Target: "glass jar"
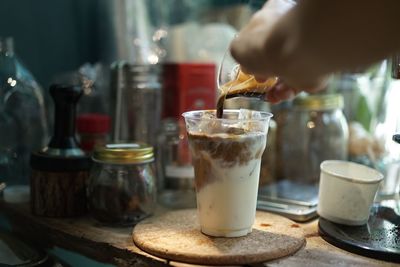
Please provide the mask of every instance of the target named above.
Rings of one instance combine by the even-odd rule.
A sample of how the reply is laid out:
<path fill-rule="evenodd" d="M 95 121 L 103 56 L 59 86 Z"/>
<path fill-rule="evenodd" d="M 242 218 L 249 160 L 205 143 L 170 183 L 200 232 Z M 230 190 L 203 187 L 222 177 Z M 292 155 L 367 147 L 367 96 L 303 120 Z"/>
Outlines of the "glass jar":
<path fill-rule="evenodd" d="M 378 170 L 384 175 L 384 179 L 380 186 L 378 193 L 378 200 L 391 199 L 396 198 L 400 191 L 400 146 L 392 140 L 393 133 L 400 133 L 400 106 L 398 102 L 400 94 L 400 80 L 396 78 L 396 73 L 393 73 L 393 77 L 388 84 L 384 95 L 375 119 L 372 120 L 370 132 L 372 133 L 372 142 L 362 142 L 368 153 L 366 157 L 365 161 Z"/>
<path fill-rule="evenodd" d="M 154 158 L 153 147 L 147 145 L 142 143 L 129 143 L 125 144 L 108 144 L 104 146 L 96 148 L 92 157 L 93 163 L 90 175 L 88 188 L 89 210 L 94 218 L 103 223 L 115 225 L 131 225 L 152 214 L 155 207 L 156 197 L 156 191 L 154 169 Z"/>
<path fill-rule="evenodd" d="M 278 156 L 281 169 L 279 172 L 282 176 L 281 179 L 286 179 L 298 182 L 311 183 L 319 183 L 320 165 L 322 161 L 331 159 L 342 160 L 346 160 L 348 155 L 348 127 L 346 119 L 343 113 L 343 99 L 342 95 L 336 94 L 321 94 L 317 95 L 301 96 L 295 99 L 292 107 L 288 111 L 285 117 L 285 121 L 280 123 L 281 129 L 278 129 Z"/>
<path fill-rule="evenodd" d="M 190 154 L 185 126 L 183 121 L 172 118 L 163 120 L 162 130 L 158 140 L 159 144 L 158 149 L 158 173 L 160 178 L 158 186 L 159 190 L 159 202 L 166 207 L 175 209 L 184 208 L 196 208 L 196 198 L 194 186 L 194 171 Z"/>
<path fill-rule="evenodd" d="M 157 138 L 161 124 L 162 93 L 160 79 L 160 69 L 158 65 L 135 65 L 124 62 L 117 62 L 112 65 L 112 84 L 111 84 L 113 108 L 113 142 L 119 142 L 129 140 L 144 142 L 153 146 L 157 146 Z"/>

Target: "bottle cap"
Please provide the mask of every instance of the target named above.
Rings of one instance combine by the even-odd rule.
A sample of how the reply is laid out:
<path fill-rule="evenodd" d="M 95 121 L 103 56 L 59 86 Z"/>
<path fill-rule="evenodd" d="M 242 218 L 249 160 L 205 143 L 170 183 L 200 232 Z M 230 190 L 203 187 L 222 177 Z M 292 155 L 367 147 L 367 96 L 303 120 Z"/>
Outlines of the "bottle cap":
<path fill-rule="evenodd" d="M 143 143 L 118 143 L 116 144 L 109 144 L 100 147 L 96 147 L 93 156 L 93 160 L 119 164 L 140 163 L 150 162 L 154 160 L 154 156 L 153 147 Z"/>
<path fill-rule="evenodd" d="M 77 117 L 77 131 L 80 133 L 99 133 L 97 134 L 108 133 L 110 130 L 110 116 L 102 114 L 94 113 L 89 113 L 85 114 L 82 114 Z"/>
<path fill-rule="evenodd" d="M 309 110 L 326 110 L 339 109 L 343 108 L 344 103 L 343 96 L 339 94 L 316 94 L 314 95 L 300 96 L 295 99 L 293 103 L 294 107 Z"/>

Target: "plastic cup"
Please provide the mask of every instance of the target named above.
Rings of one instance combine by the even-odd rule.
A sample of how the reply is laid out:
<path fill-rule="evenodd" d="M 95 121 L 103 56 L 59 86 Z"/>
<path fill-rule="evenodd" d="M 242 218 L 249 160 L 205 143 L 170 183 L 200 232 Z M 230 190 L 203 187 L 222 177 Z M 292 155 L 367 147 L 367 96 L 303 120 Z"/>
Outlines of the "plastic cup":
<path fill-rule="evenodd" d="M 319 190 L 318 214 L 322 217 L 330 221 L 341 224 L 350 225 L 362 225 L 367 223 L 375 195 L 383 178 L 382 174 L 376 170 L 363 165 L 346 161 L 332 160 L 328 160 L 321 163 L 321 172 Z"/>
<path fill-rule="evenodd" d="M 223 118 L 219 119 L 215 117 L 215 110 L 188 111 L 184 114 L 190 149 L 194 166 L 198 216 L 202 233 L 218 237 L 233 237 L 244 236 L 251 232 L 255 217 L 261 161 L 261 157 L 265 148 L 269 123 L 272 114 L 265 112 L 246 111 L 244 115 L 240 110 L 225 110 Z"/>

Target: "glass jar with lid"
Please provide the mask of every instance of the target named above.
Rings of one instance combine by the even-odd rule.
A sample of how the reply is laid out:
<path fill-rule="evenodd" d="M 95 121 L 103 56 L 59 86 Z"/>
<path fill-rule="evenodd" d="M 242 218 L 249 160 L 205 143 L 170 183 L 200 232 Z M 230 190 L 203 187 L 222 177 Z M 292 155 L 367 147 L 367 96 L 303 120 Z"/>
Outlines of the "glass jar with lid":
<path fill-rule="evenodd" d="M 277 166 L 281 166 L 279 172 L 280 178 L 298 182 L 311 183 L 319 183 L 320 165 L 322 161 L 330 159 L 346 160 L 348 155 L 348 127 L 346 119 L 343 113 L 343 97 L 339 94 L 318 94 L 316 95 L 307 95 L 297 97 L 293 102 L 292 106 L 288 111 L 285 117 L 285 121 L 280 123 L 278 127 L 278 141 L 277 154 L 278 162 Z"/>
<path fill-rule="evenodd" d="M 154 156 L 153 147 L 142 143 L 129 143 L 125 144 L 108 144 L 104 146 L 97 147 L 92 155 L 93 163 L 90 175 L 88 189 L 89 209 L 93 217 L 99 221 L 107 224 L 120 225 L 131 225 L 152 214 L 155 207 L 156 199 L 156 194 L 154 162 Z"/>

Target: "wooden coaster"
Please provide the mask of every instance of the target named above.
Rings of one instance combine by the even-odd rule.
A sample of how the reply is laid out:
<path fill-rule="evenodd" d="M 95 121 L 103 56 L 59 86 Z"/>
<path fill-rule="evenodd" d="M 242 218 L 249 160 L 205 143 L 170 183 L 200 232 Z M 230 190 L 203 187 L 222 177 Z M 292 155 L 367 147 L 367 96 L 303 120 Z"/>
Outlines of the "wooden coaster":
<path fill-rule="evenodd" d="M 154 255 L 171 260 L 197 264 L 221 265 L 226 264 L 247 264 L 267 261 L 293 254 L 305 244 L 305 240 L 303 231 L 299 225 L 281 216 L 264 212 L 257 212 L 256 218 L 252 233 L 244 237 L 230 238 L 219 238 L 207 236 L 201 233 L 196 210 L 180 210 L 168 212 L 160 216 L 148 218 L 136 225 L 133 231 L 133 240 L 138 247 L 147 252 Z"/>

